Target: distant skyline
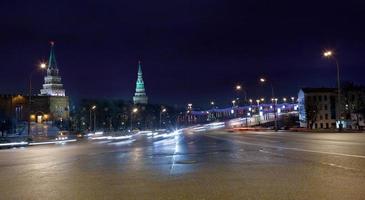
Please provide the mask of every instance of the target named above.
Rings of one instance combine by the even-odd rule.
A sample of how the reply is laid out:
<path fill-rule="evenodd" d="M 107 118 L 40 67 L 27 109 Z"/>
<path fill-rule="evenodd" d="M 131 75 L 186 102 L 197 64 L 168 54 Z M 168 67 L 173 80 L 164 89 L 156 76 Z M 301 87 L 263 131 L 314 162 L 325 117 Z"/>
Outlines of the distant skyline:
<path fill-rule="evenodd" d="M 327 49 L 334 50 L 341 66 L 341 79 L 365 85 L 365 47 L 363 22 L 365 18 L 364 2 L 352 0 L 346 1 L 295 2 L 291 1 L 224 1 L 214 0 L 192 1 L 149 1 L 145 0 L 129 1 L 86 1 L 82 2 L 41 0 L 36 2 L 30 1 L 9 1 L 0 3 L 0 25 L 3 29 L 0 33 L 0 93 L 27 92 L 29 74 L 41 60 L 47 60 L 49 55 L 49 41 L 55 41 L 55 52 L 61 77 L 67 95 L 77 99 L 86 98 L 120 98 L 131 101 L 134 93 L 138 67 L 138 59 L 142 61 L 144 81 L 149 102 L 173 105 L 184 105 L 189 103 L 206 108 L 211 100 L 222 105 L 229 105 L 232 99 L 237 96 L 234 87 L 237 83 L 247 88 L 248 97 L 270 96 L 270 86 L 259 84 L 258 78 L 263 75 L 272 80 L 278 97 L 296 96 L 301 87 L 336 87 L 336 68 L 335 63 L 322 57 L 322 52 Z M 39 93 L 45 72 L 33 75 L 33 93 Z"/>

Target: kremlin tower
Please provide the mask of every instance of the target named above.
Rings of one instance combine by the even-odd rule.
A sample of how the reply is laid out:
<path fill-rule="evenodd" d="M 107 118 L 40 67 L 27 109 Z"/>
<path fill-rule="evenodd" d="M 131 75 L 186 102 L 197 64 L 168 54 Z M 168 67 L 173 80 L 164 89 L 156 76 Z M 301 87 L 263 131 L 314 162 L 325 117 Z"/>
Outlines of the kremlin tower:
<path fill-rule="evenodd" d="M 144 83 L 142 73 L 141 63 L 139 60 L 138 65 L 138 77 L 136 82 L 136 86 L 135 95 L 134 94 L 133 100 L 134 104 L 148 104 L 148 98 L 145 91 Z"/>
<path fill-rule="evenodd" d="M 59 75 L 59 69 L 58 69 L 54 51 L 54 42 L 51 42 L 51 47 L 50 54 L 48 62 L 47 70 L 47 74 L 45 78 L 44 79 L 43 89 L 40 90 L 41 96 L 65 96 L 65 90 L 63 89 L 63 85 L 61 82 L 61 78 Z"/>

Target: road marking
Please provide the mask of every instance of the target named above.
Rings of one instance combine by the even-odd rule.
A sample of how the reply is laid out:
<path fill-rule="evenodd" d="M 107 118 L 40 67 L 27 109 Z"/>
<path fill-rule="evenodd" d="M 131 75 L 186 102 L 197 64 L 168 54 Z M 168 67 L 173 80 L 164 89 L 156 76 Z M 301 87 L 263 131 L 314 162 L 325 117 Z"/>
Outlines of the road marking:
<path fill-rule="evenodd" d="M 347 170 L 357 171 L 361 171 L 361 170 L 354 168 L 344 166 L 332 163 L 323 162 L 319 162 L 320 164 L 328 166 L 342 169 Z M 266 151 L 262 149 L 258 150 L 263 153 L 271 154 L 274 155 L 284 157 L 284 154 L 280 154 L 268 151 Z"/>
<path fill-rule="evenodd" d="M 268 151 L 266 151 L 262 149 L 258 150 L 263 153 L 272 154 L 272 155 L 281 156 L 285 156 L 282 154 L 276 153 Z"/>
<path fill-rule="evenodd" d="M 360 155 L 348 154 L 331 152 L 321 151 L 304 149 L 296 148 L 284 147 L 268 145 L 265 145 L 253 143 L 240 141 L 224 138 L 219 137 L 210 135 L 205 135 L 208 137 L 214 138 L 216 139 L 223 140 L 231 142 L 235 142 L 248 145 L 255 146 L 259 146 L 269 148 L 273 148 L 289 150 L 296 151 L 313 153 L 324 154 L 340 156 L 351 157 L 360 158 L 365 159 L 365 157 L 364 155 Z"/>
<path fill-rule="evenodd" d="M 361 171 L 361 170 L 353 168 L 347 167 L 340 165 L 339 165 L 332 163 L 320 162 L 321 164 L 326 165 L 333 167 L 339 168 L 347 170 L 357 171 Z"/>

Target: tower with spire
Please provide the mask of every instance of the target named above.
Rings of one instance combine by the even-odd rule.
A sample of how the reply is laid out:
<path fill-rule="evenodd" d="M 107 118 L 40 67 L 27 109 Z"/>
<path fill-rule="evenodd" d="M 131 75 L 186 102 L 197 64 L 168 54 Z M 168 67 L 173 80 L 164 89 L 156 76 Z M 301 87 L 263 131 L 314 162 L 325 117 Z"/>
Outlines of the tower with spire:
<path fill-rule="evenodd" d="M 136 86 L 135 95 L 134 94 L 133 100 L 134 104 L 148 104 L 148 98 L 146 94 L 144 84 L 142 72 L 141 61 L 138 61 L 138 77 L 136 82 Z"/>
<path fill-rule="evenodd" d="M 44 96 L 65 96 L 65 90 L 63 89 L 63 85 L 61 82 L 61 78 L 59 75 L 59 71 L 56 60 L 54 50 L 54 42 L 50 42 L 51 47 L 50 54 L 48 62 L 47 70 L 47 74 L 44 79 L 44 82 L 43 87 L 40 91 L 41 95 Z"/>

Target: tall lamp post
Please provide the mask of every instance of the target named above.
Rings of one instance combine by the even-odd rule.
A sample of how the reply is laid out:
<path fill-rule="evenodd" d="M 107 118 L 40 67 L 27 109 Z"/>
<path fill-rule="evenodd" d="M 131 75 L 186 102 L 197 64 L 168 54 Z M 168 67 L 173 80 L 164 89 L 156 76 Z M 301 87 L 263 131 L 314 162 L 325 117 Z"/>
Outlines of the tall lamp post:
<path fill-rule="evenodd" d="M 236 100 L 232 100 L 232 106 L 235 107 L 236 105 Z"/>
<path fill-rule="evenodd" d="M 96 105 L 93 105 L 89 110 L 89 128 L 90 132 L 92 128 L 92 110 L 93 112 L 96 108 Z M 96 116 L 95 115 L 96 115 L 94 111 L 94 131 L 95 131 Z"/>
<path fill-rule="evenodd" d="M 210 104 L 212 107 L 212 109 L 214 109 L 215 103 L 214 101 L 211 101 Z"/>
<path fill-rule="evenodd" d="M 253 100 L 251 99 L 249 99 L 250 106 L 249 109 L 250 117 L 252 114 L 252 106 Z"/>
<path fill-rule="evenodd" d="M 188 125 L 192 119 L 193 121 L 192 114 L 192 109 L 193 111 L 192 105 L 193 107 L 192 103 L 188 103 L 187 107 L 187 111 L 186 114 L 187 112 L 186 117 Z"/>
<path fill-rule="evenodd" d="M 277 116 L 276 105 L 277 101 L 275 101 L 274 101 L 273 107 L 274 113 L 275 127 L 275 131 L 278 131 L 277 120 Z M 273 100 L 274 99 L 275 100 L 274 89 L 272 82 L 270 80 L 271 91 Z M 264 78 L 260 78 L 260 82 L 263 83 L 269 82 L 268 81 L 268 80 Z"/>
<path fill-rule="evenodd" d="M 212 109 L 211 112 L 208 113 L 208 119 L 213 119 L 214 121 L 215 117 L 215 111 L 214 113 L 215 106 L 215 102 L 213 101 L 210 102 L 211 108 Z"/>
<path fill-rule="evenodd" d="M 32 88 L 32 77 L 35 71 L 39 69 L 37 68 L 35 69 L 33 69 L 29 76 L 29 95 L 28 93 L 29 97 L 28 102 L 29 111 L 28 115 L 29 113 L 28 120 L 28 133 L 27 131 L 28 137 L 30 136 L 31 122 L 31 104 Z M 39 64 L 39 68 L 41 69 L 45 69 L 47 67 L 46 63 L 43 62 Z"/>
<path fill-rule="evenodd" d="M 160 119 L 159 117 L 159 124 L 161 130 L 162 120 L 162 114 L 166 112 L 167 111 L 166 108 L 162 108 L 160 111 L 160 117 L 159 115 Z"/>
<path fill-rule="evenodd" d="M 236 92 L 239 93 L 242 91 L 243 91 L 244 95 L 244 100 L 243 104 L 247 103 L 247 94 L 246 90 L 241 86 L 243 85 L 236 85 L 235 88 Z"/>
<path fill-rule="evenodd" d="M 260 99 L 258 99 L 256 100 L 257 106 L 257 116 L 259 117 L 257 117 L 259 125 L 260 125 L 260 120 L 261 122 L 260 117 L 261 119 L 260 112 Z"/>
<path fill-rule="evenodd" d="M 342 119 L 341 121 L 342 114 L 341 97 L 340 77 L 340 72 L 339 63 L 337 59 L 332 51 L 325 51 L 323 54 L 323 56 L 327 58 L 331 58 L 335 61 L 337 70 L 337 85 L 338 91 L 337 89 L 338 101 L 338 105 L 339 113 L 337 119 L 339 123 L 339 131 L 342 131 Z"/>
<path fill-rule="evenodd" d="M 130 122 L 131 132 L 133 129 L 133 114 L 134 114 L 138 112 L 138 108 L 133 108 L 131 112 L 131 117 Z"/>

